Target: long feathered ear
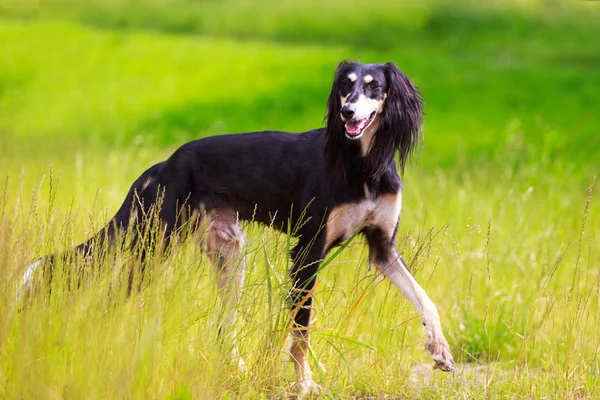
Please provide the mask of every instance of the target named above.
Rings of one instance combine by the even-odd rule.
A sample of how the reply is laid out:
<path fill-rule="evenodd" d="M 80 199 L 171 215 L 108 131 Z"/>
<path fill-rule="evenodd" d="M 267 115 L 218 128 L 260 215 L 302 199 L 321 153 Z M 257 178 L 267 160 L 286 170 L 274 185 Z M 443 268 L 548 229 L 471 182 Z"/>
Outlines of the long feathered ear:
<path fill-rule="evenodd" d="M 384 65 L 388 88 L 387 96 L 383 111 L 379 130 L 376 134 L 373 146 L 367 157 L 367 161 L 371 168 L 371 177 L 378 180 L 394 161 L 395 151 L 399 151 L 399 167 L 402 174 L 407 161 L 420 144 L 422 123 L 422 102 L 420 94 L 407 76 L 403 74 L 395 64 L 390 62 Z"/>
<path fill-rule="evenodd" d="M 327 103 L 327 112 L 326 119 L 327 123 L 326 130 L 326 140 L 324 152 L 325 166 L 326 174 L 331 177 L 335 175 L 341 168 L 343 154 L 342 150 L 345 144 L 345 127 L 340 115 L 341 103 L 339 94 L 340 88 L 340 72 L 352 63 L 345 60 L 340 63 L 337 68 L 335 73 L 331 90 Z"/>

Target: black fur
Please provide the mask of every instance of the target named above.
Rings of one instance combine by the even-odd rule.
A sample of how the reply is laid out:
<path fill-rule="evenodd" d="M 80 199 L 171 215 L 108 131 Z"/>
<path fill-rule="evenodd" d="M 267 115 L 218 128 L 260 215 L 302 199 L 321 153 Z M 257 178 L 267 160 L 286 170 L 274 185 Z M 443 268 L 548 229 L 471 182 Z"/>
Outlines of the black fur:
<path fill-rule="evenodd" d="M 119 231 L 130 229 L 141 233 L 145 229 L 139 226 L 151 209 L 156 208 L 168 240 L 186 220 L 184 210 L 210 211 L 225 207 L 237 211 L 240 220 L 255 220 L 287 232 L 288 228 L 299 241 L 292 252 L 293 266 L 290 272 L 294 289 L 291 301 L 297 306 L 300 299 L 305 302 L 302 307 L 297 307 L 296 324 L 305 328 L 309 323 L 312 298 L 304 295 L 312 289 L 320 262 L 329 249 L 325 242 L 327 217 L 334 208 L 342 204 L 359 202 L 365 198 L 365 184 L 371 197 L 399 192 L 401 185 L 394 154 L 399 153 L 399 170 L 403 171 L 408 158 L 418 144 L 422 114 L 420 95 L 407 77 L 393 64 L 363 64 L 344 62 L 337 69 L 328 102 L 327 127 L 296 134 L 270 131 L 211 137 L 184 144 L 167 160 L 152 167 L 142 174 L 132 186 L 122 206 L 108 225 L 95 237 L 77 247 L 77 251 L 85 256 L 94 251 L 94 246 L 113 240 Z M 359 141 L 345 138 L 345 127 L 340 115 L 340 96 L 351 92 L 343 81 L 351 70 L 367 70 L 380 78 L 379 86 L 368 87 L 361 92 L 379 99 L 386 98 L 379 129 L 376 133 L 373 147 L 365 157 L 361 156 Z M 393 246 L 393 237 L 388 237 L 376 248 Z M 370 242 L 383 236 L 370 234 Z M 139 234 L 134 239 L 134 246 L 141 240 Z M 129 226 L 131 221 L 137 222 L 135 227 Z"/>

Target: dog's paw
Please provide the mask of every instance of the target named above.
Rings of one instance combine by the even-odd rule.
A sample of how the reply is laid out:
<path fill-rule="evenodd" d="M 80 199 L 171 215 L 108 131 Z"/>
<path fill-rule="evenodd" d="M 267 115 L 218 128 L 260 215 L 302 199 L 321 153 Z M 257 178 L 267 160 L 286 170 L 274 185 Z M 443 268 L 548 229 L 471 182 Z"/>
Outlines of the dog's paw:
<path fill-rule="evenodd" d="M 295 391 L 299 399 L 305 398 L 311 396 L 318 396 L 318 395 L 322 389 L 322 387 L 314 382 L 311 377 L 307 379 L 303 380 L 296 383 Z"/>
<path fill-rule="evenodd" d="M 244 358 L 238 357 L 237 360 L 237 364 L 238 368 L 241 373 L 247 373 L 248 371 L 248 369 L 243 359 Z"/>
<path fill-rule="evenodd" d="M 237 364 L 238 369 L 240 373 L 247 373 L 248 369 L 243 359 L 239 353 L 237 347 L 234 347 L 231 353 L 230 358 L 231 356 L 231 361 L 235 364 Z"/>
<path fill-rule="evenodd" d="M 445 371 L 451 372 L 456 370 L 456 365 L 451 354 L 449 345 L 441 332 L 437 333 L 437 334 L 428 329 L 426 333 L 427 337 L 426 349 L 432 354 L 432 357 L 436 364 L 435 367 Z"/>

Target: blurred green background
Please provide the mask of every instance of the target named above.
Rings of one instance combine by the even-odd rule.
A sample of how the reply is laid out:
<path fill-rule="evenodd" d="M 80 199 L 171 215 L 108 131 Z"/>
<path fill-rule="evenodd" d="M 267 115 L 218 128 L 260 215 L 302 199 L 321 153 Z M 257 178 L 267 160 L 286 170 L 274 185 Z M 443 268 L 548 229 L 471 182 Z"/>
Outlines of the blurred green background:
<path fill-rule="evenodd" d="M 556 1 L 479 2 L 431 0 L 417 3 L 382 1 L 265 1 L 115 0 L 108 2 L 3 4 L 0 28 L 0 108 L 1 156 L 13 159 L 35 155 L 40 162 L 49 163 L 58 156 L 71 156 L 75 149 L 83 151 L 90 146 L 114 149 L 133 146 L 173 148 L 187 140 L 214 134 L 269 129 L 300 131 L 322 126 L 326 99 L 335 67 L 342 58 L 370 62 L 395 61 L 420 88 L 426 101 L 425 150 L 422 157 L 424 167 L 471 168 L 502 159 L 510 152 L 517 162 L 526 158 L 578 174 L 597 166 L 600 143 L 597 94 L 600 86 L 600 27 L 596 2 L 566 4 Z"/>
<path fill-rule="evenodd" d="M 407 171 L 399 248 L 439 308 L 443 325 L 462 372 L 454 376 L 421 374 L 415 366 L 430 363 L 421 348 L 422 332 L 413 312 L 396 292 L 377 287 L 372 272 L 363 265 L 366 255 L 360 243 L 340 255 L 340 266 L 326 271 L 320 280 L 317 329 L 333 329 L 341 337 L 315 333 L 315 352 L 330 370 L 317 379 L 335 398 L 359 395 L 464 398 L 534 397 L 585 398 L 599 394 L 600 267 L 600 207 L 590 188 L 600 168 L 600 2 L 544 0 L 402 2 L 398 1 L 92 0 L 75 2 L 0 0 L 0 189 L 0 254 L 0 273 L 11 286 L 31 258 L 79 242 L 104 223 L 119 206 L 132 181 L 152 163 L 166 158 L 183 142 L 211 135 L 262 130 L 302 131 L 323 126 L 327 99 L 335 68 L 342 59 L 397 64 L 419 88 L 425 100 L 424 147 L 417 163 Z M 101 301 L 81 293 L 53 297 L 60 305 L 0 322 L 0 397 L 45 397 L 48 392 L 96 397 L 146 397 L 199 398 L 209 393 L 237 398 L 268 391 L 277 397 L 289 386 L 290 376 L 263 368 L 258 338 L 270 337 L 269 325 L 249 314 L 244 319 L 246 360 L 257 378 L 233 378 L 209 355 L 216 338 L 197 343 L 195 330 L 210 326 L 212 314 L 200 311 L 206 302 L 186 280 L 198 268 L 189 250 L 172 276 L 169 262 L 161 272 L 170 291 L 153 293 L 162 283 L 155 282 L 141 294 L 147 303 L 136 325 L 130 326 L 130 303 L 120 303 L 116 317 L 105 316 Z M 275 266 L 283 271 L 285 251 L 257 252 L 261 229 L 249 234 L 254 266 L 273 256 Z M 265 298 L 267 279 L 252 269 L 253 299 Z M 129 359 L 137 357 L 128 341 L 140 333 L 136 345 L 145 349 L 139 365 L 130 366 Z M 52 329 L 58 320 L 69 324 L 68 341 Z M 0 296 L 0 316 L 9 306 L 10 290 Z M 203 358 L 187 347 L 207 349 L 210 361 Z M 72 301 L 83 316 L 71 320 Z M 102 359 L 88 375 L 84 373 L 97 357 Z M 247 306 L 264 313 L 258 300 Z M 92 316 L 98 329 L 87 329 Z M 158 376 L 171 378 L 166 387 Z M 104 329 L 121 333 L 105 336 Z"/>

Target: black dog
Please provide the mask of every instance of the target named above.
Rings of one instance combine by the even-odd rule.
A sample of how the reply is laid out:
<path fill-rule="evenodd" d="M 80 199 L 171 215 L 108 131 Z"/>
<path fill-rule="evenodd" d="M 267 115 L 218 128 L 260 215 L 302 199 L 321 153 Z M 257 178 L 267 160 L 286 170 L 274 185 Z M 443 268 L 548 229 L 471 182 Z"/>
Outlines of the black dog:
<path fill-rule="evenodd" d="M 271 131 L 211 137 L 187 143 L 178 149 L 169 159 L 150 168 L 134 183 L 123 205 L 109 224 L 94 238 L 78 246 L 77 253 L 89 255 L 95 243 L 113 243 L 118 233 L 144 220 L 143 216 L 153 208 L 158 215 L 165 242 L 186 222 L 190 210 L 201 220 L 208 223 L 206 249 L 216 264 L 219 288 L 227 287 L 226 304 L 233 306 L 243 281 L 244 265 L 242 250 L 245 240 L 239 221 L 256 220 L 287 232 L 288 228 L 299 241 L 291 253 L 293 266 L 290 272 L 293 286 L 291 293 L 294 324 L 291 352 L 295 365 L 299 393 L 317 391 L 307 359 L 312 293 L 320 263 L 331 248 L 344 242 L 357 232 L 364 234 L 369 244 L 371 263 L 393 282 L 422 315 L 427 337 L 427 346 L 439 368 L 446 371 L 454 371 L 455 365 L 443 333 L 436 308 L 413 277 L 395 248 L 395 237 L 400 215 L 402 186 L 395 160 L 398 151 L 400 172 L 419 141 L 422 118 L 421 97 L 408 78 L 393 64 L 363 64 L 343 61 L 337 69 L 328 102 L 327 127 L 298 134 Z M 40 264 L 52 264 L 53 255 L 30 265 L 23 279 L 24 285 L 31 285 L 33 273 Z M 236 319 L 233 310 L 224 324 L 227 328 Z"/>

